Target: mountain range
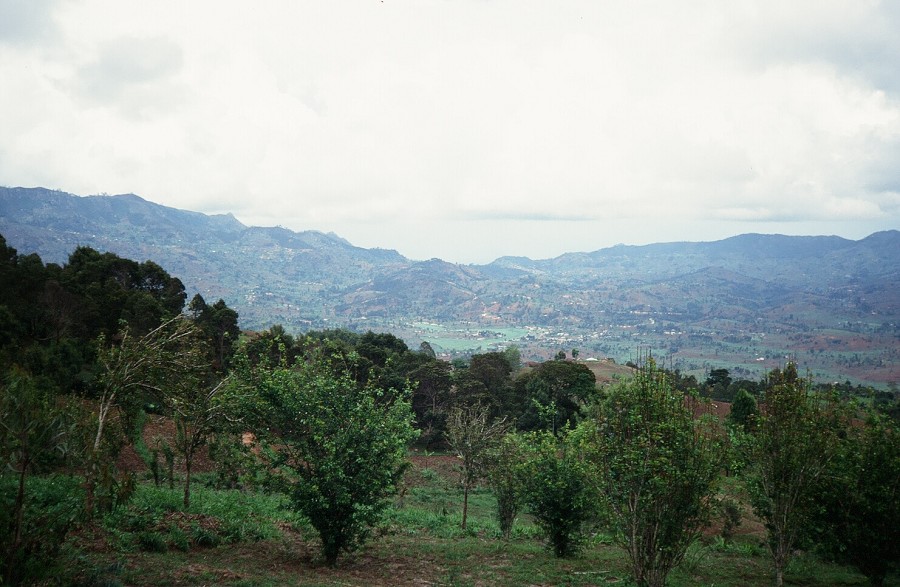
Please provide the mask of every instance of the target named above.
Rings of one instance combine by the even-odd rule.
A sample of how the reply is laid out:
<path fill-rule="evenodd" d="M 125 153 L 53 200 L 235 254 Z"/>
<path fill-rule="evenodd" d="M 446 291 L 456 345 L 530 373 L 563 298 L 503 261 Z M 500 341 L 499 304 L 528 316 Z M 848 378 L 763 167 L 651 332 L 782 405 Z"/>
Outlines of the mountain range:
<path fill-rule="evenodd" d="M 796 236 L 745 234 L 714 242 L 683 242 L 606 248 L 591 252 L 575 252 L 544 260 L 505 256 L 485 265 L 461 265 L 438 260 L 413 261 L 392 250 L 358 248 L 336 234 L 244 225 L 231 215 L 209 215 L 157 205 L 133 194 L 83 197 L 45 188 L 0 188 L 0 233 L 22 254 L 37 252 L 45 262 L 64 263 L 77 246 L 83 245 L 140 261 L 152 259 L 209 301 L 222 298 L 239 312 L 243 328 L 260 329 L 279 323 L 292 330 L 339 327 L 389 330 L 410 340 L 427 339 L 446 351 L 487 349 L 514 343 L 534 353 L 579 348 L 581 353 L 625 359 L 646 346 L 686 371 L 725 365 L 752 372 L 792 358 L 826 376 L 885 384 L 900 379 L 898 362 L 900 331 L 900 230 L 883 231 L 857 241 L 834 236 Z"/>

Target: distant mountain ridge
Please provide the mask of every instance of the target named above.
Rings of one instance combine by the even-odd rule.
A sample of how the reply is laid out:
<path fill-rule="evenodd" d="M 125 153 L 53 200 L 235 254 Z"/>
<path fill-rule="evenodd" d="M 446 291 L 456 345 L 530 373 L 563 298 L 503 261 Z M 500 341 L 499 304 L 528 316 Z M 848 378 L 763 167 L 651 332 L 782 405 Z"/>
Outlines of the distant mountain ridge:
<path fill-rule="evenodd" d="M 469 325 L 473 328 L 535 327 L 566 333 L 574 341 L 603 348 L 605 332 L 621 337 L 642 336 L 677 353 L 691 344 L 692 337 L 745 338 L 759 332 L 781 332 L 796 338 L 849 328 L 855 335 L 895 336 L 900 330 L 900 230 L 883 231 L 857 241 L 834 236 L 795 236 L 746 234 L 714 242 L 661 243 L 642 246 L 619 245 L 591 252 L 574 252 L 543 260 L 504 256 L 487 265 L 459 265 L 436 259 L 415 262 L 392 250 L 358 248 L 339 236 L 315 231 L 296 232 L 278 227 L 247 227 L 231 215 L 208 215 L 157 205 L 133 194 L 83 197 L 41 188 L 0 188 L 0 233 L 22 254 L 37 252 L 45 262 L 63 263 L 77 246 L 84 245 L 141 261 L 151 258 L 207 299 L 223 298 L 240 313 L 243 327 L 264 328 L 276 323 L 297 329 L 348 326 L 357 328 L 402 327 L 421 321 Z M 894 372 L 896 349 L 888 349 L 878 368 Z"/>

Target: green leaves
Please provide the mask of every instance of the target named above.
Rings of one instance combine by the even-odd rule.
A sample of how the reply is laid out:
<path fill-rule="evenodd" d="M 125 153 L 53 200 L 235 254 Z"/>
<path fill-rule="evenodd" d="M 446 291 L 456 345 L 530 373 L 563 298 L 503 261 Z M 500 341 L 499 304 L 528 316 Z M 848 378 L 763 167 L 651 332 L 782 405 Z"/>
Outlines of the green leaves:
<path fill-rule="evenodd" d="M 578 436 L 565 434 L 559 439 L 550 432 L 529 433 L 525 437 L 526 459 L 521 473 L 525 481 L 525 502 L 529 511 L 533 515 L 544 532 L 555 555 L 559 557 L 568 557 L 577 554 L 584 543 L 586 524 L 597 516 L 597 495 L 591 481 L 588 465 L 582 457 L 581 446 Z"/>
<path fill-rule="evenodd" d="M 900 432 L 891 420 L 871 414 L 866 422 L 851 427 L 841 439 L 838 451 L 830 465 L 816 501 L 819 507 L 817 518 L 818 538 L 825 552 L 841 562 L 852 564 L 868 577 L 873 585 L 882 584 L 886 575 L 900 560 Z"/>
<path fill-rule="evenodd" d="M 359 385 L 347 371 L 341 372 L 318 355 L 310 355 L 291 368 L 282 366 L 272 370 L 259 369 L 253 373 L 252 384 L 258 395 L 257 434 L 270 438 L 281 446 L 281 461 L 294 481 L 289 489 L 294 508 L 306 516 L 319 533 L 325 561 L 334 566 L 340 553 L 352 551 L 364 543 L 372 526 L 378 522 L 389 497 L 394 494 L 406 464 L 406 446 L 415 436 L 408 398 L 410 390 L 391 390 L 389 402 L 384 391 L 369 385 Z"/>
<path fill-rule="evenodd" d="M 688 547 L 698 536 L 710 513 L 710 501 L 723 461 L 721 434 L 709 420 L 695 418 L 690 405 L 697 400 L 675 390 L 667 376 L 651 364 L 637 373 L 633 379 L 613 388 L 600 410 L 598 419 L 579 426 L 589 451 L 588 458 L 595 464 L 600 493 L 606 502 L 610 524 L 617 540 L 628 552 L 634 577 L 639 585 L 664 585 L 668 572 L 681 561 Z"/>
<path fill-rule="evenodd" d="M 811 392 L 809 382 L 799 377 L 794 364 L 788 364 L 784 371 L 774 370 L 769 377 L 770 385 L 765 394 L 763 414 L 757 421 L 756 429 L 748 439 L 748 465 L 745 470 L 754 510 L 763 521 L 768 531 L 768 542 L 775 568 L 776 584 L 781 584 L 783 572 L 799 540 L 808 532 L 817 506 L 816 487 L 836 453 L 840 432 L 846 425 L 846 419 L 834 398 L 822 397 Z"/>

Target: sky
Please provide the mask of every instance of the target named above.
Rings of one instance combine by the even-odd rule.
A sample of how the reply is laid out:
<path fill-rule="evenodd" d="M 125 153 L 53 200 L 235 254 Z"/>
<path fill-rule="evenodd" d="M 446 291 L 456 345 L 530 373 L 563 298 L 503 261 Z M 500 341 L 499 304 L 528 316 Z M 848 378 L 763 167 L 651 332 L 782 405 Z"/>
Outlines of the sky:
<path fill-rule="evenodd" d="M 0 185 L 53 188 L 80 195 L 134 193 L 159 204 L 207 213 L 232 213 L 245 224 L 334 232 L 357 246 L 395 249 L 409 258 L 484 264 L 506 254 L 542 259 L 573 251 L 592 251 L 617 244 L 715 240 L 743 233 L 834 234 L 855 240 L 900 224 L 900 2 L 808 0 L 661 1 L 397 0 L 268 0 L 257 2 L 222 0 L 0 0 Z"/>

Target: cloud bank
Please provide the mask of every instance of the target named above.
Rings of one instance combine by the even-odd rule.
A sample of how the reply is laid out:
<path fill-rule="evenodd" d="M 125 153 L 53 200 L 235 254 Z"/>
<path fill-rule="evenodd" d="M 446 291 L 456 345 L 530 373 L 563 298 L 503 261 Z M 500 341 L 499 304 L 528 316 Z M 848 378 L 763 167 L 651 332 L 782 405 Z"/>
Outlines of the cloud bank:
<path fill-rule="evenodd" d="M 0 5 L 0 129 L 0 182 L 9 185 L 39 185 L 83 194 L 133 192 L 162 204 L 211 213 L 232 212 L 245 223 L 334 231 L 357 245 L 395 248 L 410 257 L 482 262 L 510 253 L 543 258 L 618 243 L 715 239 L 746 231 L 862 237 L 875 230 L 900 227 L 900 96 L 896 66 L 900 61 L 900 10 L 895 3 L 864 1 L 718 3 L 700 2 L 642 2 L 626 3 L 415 0 L 318 3 L 274 0 L 256 5 L 227 1 L 130 3 L 110 0 L 12 1 Z"/>

